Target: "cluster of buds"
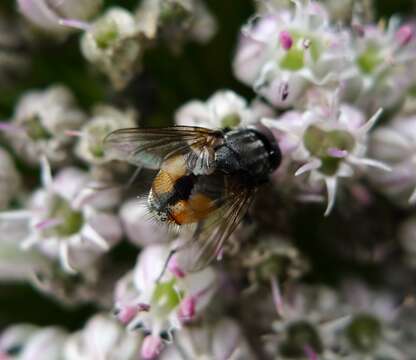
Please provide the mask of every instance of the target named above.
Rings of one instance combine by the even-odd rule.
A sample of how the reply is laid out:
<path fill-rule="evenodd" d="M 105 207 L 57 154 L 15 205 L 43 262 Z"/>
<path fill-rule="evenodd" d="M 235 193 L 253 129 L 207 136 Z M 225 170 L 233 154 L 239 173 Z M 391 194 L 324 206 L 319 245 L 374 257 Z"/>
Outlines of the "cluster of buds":
<path fill-rule="evenodd" d="M 327 192 L 327 199 L 326 216 L 330 213 L 334 205 L 336 197 L 336 190 L 340 179 L 355 176 L 357 168 L 365 166 L 375 167 L 387 172 L 391 169 L 382 162 L 367 158 L 368 146 L 368 133 L 371 129 L 381 114 L 381 109 L 367 121 L 364 115 L 358 109 L 345 104 L 340 104 L 338 94 L 332 95 L 318 91 L 318 96 L 314 93 L 305 112 L 293 111 L 287 112 L 277 119 L 262 119 L 263 124 L 278 132 L 277 137 L 285 155 L 299 165 L 295 175 L 309 174 L 309 181 L 312 187 L 316 187 L 317 183 L 325 184 Z"/>
<path fill-rule="evenodd" d="M 72 139 L 66 135 L 66 131 L 77 130 L 85 120 L 86 116 L 82 110 L 77 106 L 76 101 L 69 89 L 61 85 L 54 85 L 45 90 L 37 90 L 26 93 L 22 96 L 15 109 L 14 115 L 10 121 L 1 123 L 0 127 L 17 153 L 27 162 L 31 164 L 39 164 L 39 160 L 42 156 L 46 156 L 51 163 L 56 164 L 66 162 L 70 159 L 70 154 Z"/>
<path fill-rule="evenodd" d="M 172 342 L 172 331 L 180 328 L 182 324 L 194 321 L 201 313 L 208 304 L 216 290 L 216 276 L 214 271 L 208 268 L 196 273 L 188 274 L 181 268 L 175 256 L 171 257 L 165 268 L 165 263 L 169 255 L 169 247 L 161 245 L 154 245 L 146 247 L 141 253 L 135 269 L 118 282 L 115 295 L 115 312 L 119 320 L 130 329 L 138 329 L 142 331 L 145 337 L 142 347 L 143 358 L 153 358 L 161 352 L 165 342 Z"/>
<path fill-rule="evenodd" d="M 0 281 L 27 281 L 66 304 L 93 302 L 106 312 L 91 317 L 83 328 L 72 334 L 58 327 L 42 328 L 26 324 L 7 327 L 0 335 L 0 360 L 144 359 L 247 359 L 260 358 L 324 360 L 405 359 L 405 350 L 396 345 L 404 338 L 394 330 L 403 306 L 403 298 L 390 296 L 393 291 L 374 291 L 359 283 L 348 283 L 336 290 L 322 285 L 301 284 L 307 275 L 321 276 L 302 241 L 291 221 L 293 198 L 303 190 L 310 199 L 326 199 L 326 216 L 342 198 L 337 190 L 346 186 L 359 201 L 360 212 L 371 196 L 372 187 L 407 210 L 416 203 L 416 135 L 415 98 L 410 96 L 416 85 L 416 43 L 413 24 L 400 22 L 396 17 L 376 25 L 363 22 L 373 16 L 364 9 L 368 0 L 358 4 L 352 0 L 333 1 L 291 0 L 257 0 L 256 13 L 242 29 L 232 66 L 235 77 L 252 88 L 257 98 L 250 101 L 231 90 L 218 90 L 205 100 L 191 100 L 176 109 L 174 124 L 224 130 L 254 128 L 270 132 L 281 150 L 282 166 L 270 177 L 267 204 L 251 223 L 248 215 L 215 258 L 234 253 L 217 267 L 209 265 L 195 272 L 188 271 L 202 250 L 196 240 L 189 247 L 180 235 L 171 233 L 151 219 L 144 203 L 134 197 L 142 191 L 132 191 L 118 178 L 130 168 L 104 149 L 103 139 L 114 130 L 137 127 L 137 110 L 103 103 L 84 111 L 66 86 L 56 85 L 22 94 L 9 121 L 0 123 L 0 129 L 8 143 L 0 152 Z M 81 54 L 97 70 L 106 75 L 115 91 L 123 90 L 143 66 L 144 52 L 161 42 L 177 54 L 188 39 L 204 44 L 214 36 L 218 25 L 203 0 L 144 0 L 129 10 L 100 0 L 73 2 L 66 0 L 17 0 L 20 12 L 34 28 L 55 38 L 52 44 L 61 46 L 75 29 L 81 30 L 80 42 Z M 399 254 L 404 260 L 402 265 L 414 270 L 416 227 L 413 213 L 398 226 Z M 6 146 L 22 159 L 22 173 L 37 165 L 40 169 L 40 187 L 36 188 L 31 177 L 22 179 Z M 0 70 L 9 68 L 7 56 L 14 53 L 0 49 Z M 276 207 L 282 207 L 287 216 L 281 221 Z M 341 209 L 321 227 L 343 214 Z M 18 67 L 27 62 L 11 57 Z M 320 228 L 310 238 L 322 236 Z M 137 148 L 134 142 L 125 147 Z"/>
<path fill-rule="evenodd" d="M 178 109 L 176 113 L 175 120 L 176 124 L 181 125 L 207 127 L 207 128 L 230 129 L 241 127 L 245 127 L 256 124 L 262 116 L 273 116 L 273 110 L 269 107 L 259 101 L 254 102 L 249 106 L 244 98 L 229 90 L 223 90 L 215 93 L 205 102 L 194 100 L 187 103 Z"/>
<path fill-rule="evenodd" d="M 117 217 L 103 210 L 100 205 L 105 204 L 100 197 L 109 195 L 102 191 L 98 198 L 90 195 L 86 196 L 82 190 L 88 187 L 89 180 L 87 174 L 75 168 L 64 168 L 53 179 L 48 161 L 44 158 L 42 165 L 42 188 L 34 192 L 28 202 L 26 210 L 19 210 L 1 213 L 0 218 L 5 223 L 17 221 L 24 221 L 26 232 L 18 233 L 19 238 L 13 239 L 21 245 L 22 249 L 28 249 L 35 247 L 48 257 L 59 260 L 64 270 L 70 273 L 74 273 L 89 266 L 100 254 L 107 251 L 121 239 L 122 233 L 120 222 Z"/>

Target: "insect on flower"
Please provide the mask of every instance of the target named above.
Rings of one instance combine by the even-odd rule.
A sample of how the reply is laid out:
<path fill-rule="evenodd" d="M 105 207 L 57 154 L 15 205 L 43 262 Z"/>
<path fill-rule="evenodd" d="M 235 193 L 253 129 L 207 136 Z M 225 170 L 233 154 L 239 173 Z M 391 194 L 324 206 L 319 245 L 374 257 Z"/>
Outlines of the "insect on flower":
<path fill-rule="evenodd" d="M 148 197 L 148 209 L 161 222 L 180 226 L 191 225 L 194 231 L 190 242 L 196 250 L 188 270 L 195 271 L 202 268 L 219 255 L 227 239 L 244 216 L 258 187 L 268 181 L 269 176 L 281 163 L 281 152 L 272 135 L 267 129 L 244 128 L 232 130 L 214 130 L 200 127 L 184 126 L 175 126 L 161 129 L 141 128 L 120 129 L 109 134 L 104 141 L 106 149 L 116 157 L 145 168 L 159 170 L 153 181 Z"/>

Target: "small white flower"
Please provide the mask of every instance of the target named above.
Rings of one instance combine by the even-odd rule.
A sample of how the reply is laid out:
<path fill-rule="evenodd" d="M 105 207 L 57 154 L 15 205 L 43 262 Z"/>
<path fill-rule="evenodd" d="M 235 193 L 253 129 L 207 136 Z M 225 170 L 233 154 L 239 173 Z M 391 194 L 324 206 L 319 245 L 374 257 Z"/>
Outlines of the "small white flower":
<path fill-rule="evenodd" d="M 273 343 L 269 344 L 270 351 L 276 358 L 283 359 L 306 359 L 313 360 L 317 359 L 328 360 L 333 360 L 337 358 L 332 350 L 336 333 L 345 326 L 348 317 L 340 306 L 339 300 L 335 292 L 329 288 L 321 286 L 298 286 L 292 288 L 287 294 L 283 294 L 281 319 L 276 321 L 272 325 L 277 336 L 270 335 L 270 339 Z"/>
<path fill-rule="evenodd" d="M 203 324 L 199 326 L 194 326 L 182 329 L 175 338 L 175 343 L 162 353 L 160 360 L 179 360 L 183 359 L 185 354 L 187 359 L 199 360 L 210 359 L 221 359 L 246 360 L 255 358 L 238 324 L 234 321 L 228 318 L 223 318 L 213 324 Z M 198 338 L 198 343 L 192 340 Z"/>
<path fill-rule="evenodd" d="M 205 102 L 197 100 L 191 101 L 180 108 L 176 113 L 175 119 L 177 124 L 181 125 L 198 126 L 217 129 L 228 128 L 243 127 L 251 125 L 255 123 L 264 115 L 272 115 L 272 111 L 267 108 L 267 106 L 262 106 L 258 103 L 254 103 L 252 107 L 249 107 L 245 99 L 233 92 L 228 90 L 223 90 L 215 93 Z"/>
<path fill-rule="evenodd" d="M 275 11 L 271 9 L 266 13 L 255 17 L 243 29 L 233 66 L 236 77 L 243 82 L 252 86 L 257 93 L 263 96 L 275 106 L 285 108 L 294 104 L 311 84 L 319 86 L 347 78 L 350 65 L 349 42 L 349 35 L 345 32 L 337 32 L 330 26 L 327 12 L 321 3 L 309 1 L 293 1 L 296 7 L 294 11 L 289 10 Z"/>
<path fill-rule="evenodd" d="M 340 342 L 344 353 L 351 355 L 346 359 L 354 359 L 358 357 L 366 356 L 370 358 L 377 358 L 380 356 L 388 356 L 389 359 L 400 360 L 405 359 L 400 350 L 392 345 L 395 335 L 392 326 L 392 322 L 397 316 L 399 312 L 399 307 L 395 305 L 395 299 L 390 295 L 386 293 L 371 290 L 362 283 L 355 281 L 349 281 L 344 284 L 344 291 L 348 301 L 345 305 L 345 309 L 350 315 L 343 331 L 344 339 L 344 343 Z"/>
<path fill-rule="evenodd" d="M 400 106 L 410 88 L 414 85 L 416 79 L 413 74 L 416 64 L 416 48 L 415 29 L 413 25 L 407 24 L 401 25 L 398 18 L 392 17 L 386 29 L 383 21 L 378 25 L 356 25 L 359 30 L 355 32 L 352 43 L 353 54 L 353 65 L 348 79 L 344 79 L 342 97 L 347 101 L 352 102 L 368 113 L 376 111 L 379 107 L 383 107 L 386 111 L 394 110 Z"/>
<path fill-rule="evenodd" d="M 99 314 L 91 318 L 87 323 L 83 329 L 69 336 L 63 349 L 63 358 L 66 360 L 90 360 L 94 359 L 117 360 L 137 360 L 141 343 L 141 337 L 138 333 L 129 332 L 114 319 L 108 316 Z"/>
<path fill-rule="evenodd" d="M 161 351 L 161 342 L 171 340 L 171 332 L 180 328 L 182 323 L 188 322 L 200 315 L 211 299 L 216 289 L 216 277 L 214 272 L 210 267 L 196 273 L 188 274 L 181 272 L 177 265 L 168 264 L 167 269 L 159 280 L 169 253 L 169 247 L 160 245 L 152 245 L 144 249 L 140 255 L 134 272 L 129 273 L 121 279 L 116 289 L 115 300 L 115 306 L 118 319 L 132 329 L 143 329 L 147 336 L 144 342 L 142 352 Z"/>
<path fill-rule="evenodd" d="M 96 20 L 86 30 L 81 40 L 81 49 L 83 54 L 88 61 L 95 65 L 110 78 L 112 83 L 116 88 L 120 89 L 126 86 L 139 69 L 143 50 L 143 45 L 141 41 L 141 32 L 137 22 L 133 14 L 123 8 L 113 7 Z"/>
<path fill-rule="evenodd" d="M 303 113 L 297 112 L 290 112 L 285 114 L 277 120 L 269 119 L 263 119 L 263 124 L 274 129 L 281 131 L 286 135 L 282 140 L 283 144 L 282 148 L 292 160 L 300 165 L 295 175 L 298 176 L 308 172 L 310 184 L 325 183 L 328 201 L 325 215 L 329 214 L 334 206 L 339 179 L 353 176 L 357 167 L 362 166 L 370 166 L 379 168 L 385 171 L 391 170 L 388 166 L 380 162 L 366 157 L 368 144 L 368 133 L 381 114 L 381 109 L 366 122 L 363 114 L 358 110 L 348 105 L 338 104 L 338 97 L 336 94 L 331 100 L 314 106 L 309 110 Z"/>
<path fill-rule="evenodd" d="M 128 111 L 123 112 L 113 107 L 105 105 L 101 105 L 94 108 L 92 118 L 80 129 L 79 140 L 76 148 L 76 152 L 79 157 L 88 163 L 96 165 L 100 165 L 114 159 L 108 157 L 108 153 L 104 153 L 103 142 L 104 138 L 111 132 L 121 128 L 131 128 L 136 126 L 136 115 L 134 111 L 126 110 Z"/>
<path fill-rule="evenodd" d="M 38 328 L 35 326 L 22 324 L 20 325 L 13 325 L 3 331 L 0 336 L 0 358 L 8 360 L 30 360 L 34 359 L 55 360 L 61 359 L 62 349 L 67 338 L 67 333 L 62 329 L 55 327 Z"/>
<path fill-rule="evenodd" d="M 0 128 L 7 134 L 16 152 L 26 161 L 32 164 L 37 164 L 42 156 L 46 156 L 52 164 L 66 162 L 70 159 L 69 148 L 73 139 L 67 136 L 66 131 L 73 130 L 78 130 L 85 119 L 85 114 L 79 109 L 73 96 L 66 87 L 59 85 L 49 87 L 49 88 L 43 91 L 30 91 L 24 94 L 16 106 L 13 118 L 10 122 L 0 124 Z"/>
<path fill-rule="evenodd" d="M 45 159 L 42 164 L 42 177 L 43 187 L 34 193 L 31 200 L 27 211 L 19 211 L 0 214 L 0 218 L 4 221 L 22 221 L 26 220 L 29 225 L 28 232 L 24 238 L 16 239 L 16 242 L 20 242 L 23 249 L 35 247 L 41 252 L 52 259 L 59 259 L 64 270 L 68 272 L 73 273 L 88 266 L 98 257 L 108 250 L 121 239 L 122 233 L 120 222 L 116 216 L 96 209 L 91 205 L 95 199 L 89 202 L 83 198 L 82 190 L 88 186 L 88 178 L 86 174 L 76 168 L 66 168 L 60 171 L 53 180 L 48 163 Z M 105 196 L 105 191 L 100 195 Z"/>

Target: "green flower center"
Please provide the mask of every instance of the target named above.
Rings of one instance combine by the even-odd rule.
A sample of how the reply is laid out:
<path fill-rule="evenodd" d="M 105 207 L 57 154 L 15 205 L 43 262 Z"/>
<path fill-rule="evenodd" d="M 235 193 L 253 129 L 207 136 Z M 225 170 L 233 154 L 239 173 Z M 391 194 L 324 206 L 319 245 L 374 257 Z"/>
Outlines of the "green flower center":
<path fill-rule="evenodd" d="M 359 67 L 363 73 L 368 74 L 372 73 L 383 61 L 383 59 L 378 48 L 377 47 L 373 45 L 368 47 L 365 52 L 362 53 L 357 59 L 357 63 Z"/>
<path fill-rule="evenodd" d="M 75 234 L 79 232 L 84 223 L 84 219 L 82 213 L 78 211 L 73 210 L 70 206 L 67 200 L 59 196 L 55 196 L 52 203 L 50 214 L 50 218 L 55 219 L 62 220 L 62 223 L 48 230 L 51 234 L 62 236 L 69 236 Z"/>
<path fill-rule="evenodd" d="M 346 330 L 347 337 L 352 346 L 357 350 L 363 352 L 369 352 L 373 350 L 377 345 L 381 338 L 382 334 L 382 326 L 379 320 L 373 316 L 368 314 L 361 314 L 354 317 Z"/>
<path fill-rule="evenodd" d="M 178 306 L 180 302 L 182 297 L 180 293 L 175 289 L 176 280 L 172 279 L 171 281 L 167 282 L 161 282 L 157 283 L 156 287 L 153 294 L 152 301 L 152 309 L 156 309 L 157 313 L 163 316 L 167 315 Z"/>
<path fill-rule="evenodd" d="M 294 32 L 290 32 L 294 44 L 286 53 L 280 61 L 280 67 L 287 70 L 293 71 L 297 71 L 301 69 L 305 66 L 305 52 L 310 51 L 312 58 L 315 62 L 319 59 L 321 51 L 321 47 L 319 41 L 312 37 L 299 34 Z M 297 47 L 296 45 L 300 39 L 304 39 L 309 43 L 307 49 Z"/>
<path fill-rule="evenodd" d="M 52 134 L 44 127 L 43 127 L 41 122 L 38 116 L 33 116 L 25 121 L 24 125 L 27 135 L 33 140 L 46 140 L 51 138 Z"/>
<path fill-rule="evenodd" d="M 111 19 L 102 19 L 96 23 L 94 28 L 93 35 L 97 44 L 98 48 L 104 49 L 108 48 L 119 36 L 119 32 L 118 27 L 115 21 Z"/>
<path fill-rule="evenodd" d="M 221 121 L 222 127 L 223 128 L 234 128 L 238 126 L 240 124 L 241 120 L 240 116 L 238 114 L 234 113 L 226 115 Z"/>
<path fill-rule="evenodd" d="M 311 324 L 305 321 L 299 321 L 290 325 L 287 330 L 287 337 L 285 341 L 281 346 L 280 351 L 282 355 L 291 358 L 305 357 L 305 350 L 308 346 L 315 352 L 319 354 L 323 352 L 323 345 L 319 334 L 315 327 Z"/>
<path fill-rule="evenodd" d="M 171 23 L 175 24 L 184 22 L 190 18 L 190 14 L 188 10 L 183 6 L 178 3 L 166 1 L 165 0 L 162 4 L 160 15 L 160 20 L 162 24 L 167 24 Z"/>
<path fill-rule="evenodd" d="M 322 164 L 319 170 L 324 174 L 330 176 L 334 175 L 337 171 L 343 159 L 342 158 L 334 157 L 329 154 L 330 149 L 335 149 L 349 152 L 355 147 L 355 141 L 353 137 L 349 132 L 341 130 L 334 130 L 326 131 L 312 124 L 306 131 L 304 135 L 303 141 L 306 148 L 311 154 L 321 160 Z"/>
<path fill-rule="evenodd" d="M 106 135 L 110 133 L 113 129 L 108 126 L 93 126 L 88 129 L 88 149 L 95 158 L 101 158 L 105 156 L 105 151 L 103 145 L 103 141 Z"/>
<path fill-rule="evenodd" d="M 272 254 L 267 260 L 257 267 L 256 272 L 257 277 L 262 281 L 270 281 L 270 276 L 285 276 L 288 267 L 290 263 L 290 261 L 288 257 L 282 255 Z"/>

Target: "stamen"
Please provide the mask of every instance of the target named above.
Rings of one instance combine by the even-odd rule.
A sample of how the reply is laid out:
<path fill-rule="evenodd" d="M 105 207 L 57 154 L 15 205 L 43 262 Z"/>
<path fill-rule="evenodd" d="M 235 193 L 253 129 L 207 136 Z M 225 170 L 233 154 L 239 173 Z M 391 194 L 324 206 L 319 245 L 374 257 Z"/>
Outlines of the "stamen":
<path fill-rule="evenodd" d="M 189 296 L 184 298 L 181 302 L 179 306 L 178 315 L 179 319 L 183 322 L 191 321 L 194 317 L 196 312 L 196 304 L 197 300 L 195 296 Z"/>
<path fill-rule="evenodd" d="M 65 130 L 65 135 L 72 137 L 82 137 L 83 135 L 84 134 L 80 131 L 76 130 Z"/>
<path fill-rule="evenodd" d="M 141 353 L 142 357 L 147 360 L 154 359 L 160 354 L 164 346 L 160 336 L 150 335 L 145 337 L 142 344 Z"/>
<path fill-rule="evenodd" d="M 270 278 L 273 300 L 277 314 L 282 318 L 284 317 L 283 299 L 281 293 L 280 288 L 277 277 L 275 276 L 271 276 Z"/>
<path fill-rule="evenodd" d="M 10 133 L 24 133 L 25 131 L 25 129 L 23 127 L 13 124 L 6 122 L 0 122 L 0 131 L 2 131 Z"/>
<path fill-rule="evenodd" d="M 346 157 L 347 155 L 348 157 L 348 152 L 347 150 L 343 150 L 338 148 L 329 148 L 327 151 L 328 155 L 335 158 L 339 158 L 341 159 Z"/>
<path fill-rule="evenodd" d="M 413 28 L 409 25 L 404 25 L 399 28 L 400 29 L 396 32 L 395 36 L 400 46 L 404 46 L 408 44 L 412 39 L 414 34 Z"/>
<path fill-rule="evenodd" d="M 167 268 L 172 274 L 178 278 L 182 278 L 186 275 L 179 265 L 178 261 L 176 256 L 172 256 L 167 266 Z"/>
<path fill-rule="evenodd" d="M 307 344 L 304 348 L 305 355 L 306 355 L 309 360 L 318 360 L 318 356 L 316 352 L 308 345 Z"/>
<path fill-rule="evenodd" d="M 37 230 L 43 230 L 53 228 L 63 223 L 62 219 L 50 218 L 51 219 L 46 219 L 37 223 L 34 225 Z"/>
<path fill-rule="evenodd" d="M 74 19 L 60 19 L 59 22 L 59 24 L 64 26 L 79 30 L 88 31 L 90 30 L 92 26 L 88 23 L 80 20 Z"/>
<path fill-rule="evenodd" d="M 279 42 L 283 49 L 288 50 L 293 46 L 293 39 L 291 35 L 288 31 L 281 31 L 279 35 Z"/>

